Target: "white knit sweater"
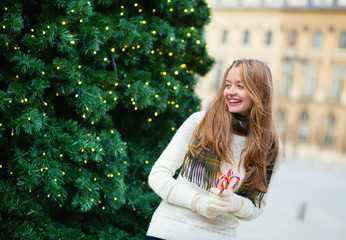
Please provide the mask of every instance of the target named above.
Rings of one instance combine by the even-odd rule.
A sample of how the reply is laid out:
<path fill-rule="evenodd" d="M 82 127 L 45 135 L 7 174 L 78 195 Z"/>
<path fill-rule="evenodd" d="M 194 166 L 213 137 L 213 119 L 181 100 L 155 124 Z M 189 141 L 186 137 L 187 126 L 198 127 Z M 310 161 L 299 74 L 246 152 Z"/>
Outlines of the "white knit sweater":
<path fill-rule="evenodd" d="M 191 210 L 191 203 L 195 194 L 199 193 L 209 195 L 207 191 L 188 181 L 180 175 L 175 180 L 174 176 L 176 171 L 182 166 L 184 158 L 188 148 L 188 144 L 192 136 L 193 131 L 204 116 L 205 112 L 198 112 L 191 115 L 182 125 L 178 130 L 167 147 L 156 162 L 151 171 L 149 177 L 149 185 L 163 200 L 153 215 L 147 234 L 149 236 L 170 240 L 210 240 L 227 239 L 231 240 L 236 238 L 236 229 L 239 225 L 238 220 L 250 220 L 260 216 L 266 204 L 266 193 L 261 203 L 261 207 L 255 207 L 253 203 L 248 199 L 244 197 L 244 203 L 239 212 L 229 217 L 223 217 L 221 216 L 210 219 L 206 218 Z M 229 168 L 233 168 L 235 175 L 243 179 L 245 173 L 243 168 L 238 169 L 238 164 L 242 150 L 246 147 L 246 136 L 233 135 L 232 147 L 235 164 L 231 165 L 221 160 L 221 170 L 222 174 L 227 174 Z"/>

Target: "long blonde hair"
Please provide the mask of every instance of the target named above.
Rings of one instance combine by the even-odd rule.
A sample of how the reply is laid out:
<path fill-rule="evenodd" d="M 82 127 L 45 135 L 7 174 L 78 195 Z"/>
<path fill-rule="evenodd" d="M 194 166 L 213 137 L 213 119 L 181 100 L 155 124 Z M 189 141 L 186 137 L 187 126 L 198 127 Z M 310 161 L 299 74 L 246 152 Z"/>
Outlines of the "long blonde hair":
<path fill-rule="evenodd" d="M 247 140 L 244 154 L 239 164 L 243 164 L 246 171 L 242 184 L 251 185 L 262 192 L 266 192 L 268 187 L 266 166 L 272 166 L 275 162 L 279 147 L 279 137 L 273 121 L 272 107 L 273 87 L 271 72 L 267 65 L 258 60 L 252 59 L 240 59 L 233 62 L 231 66 L 226 69 L 221 86 L 213 102 L 206 112 L 204 117 L 194 131 L 193 136 L 199 138 L 202 147 L 212 151 L 217 155 L 219 159 L 223 159 L 230 163 L 233 161 L 227 157 L 232 156 L 232 151 L 230 141 L 232 141 L 233 131 L 231 123 L 232 113 L 229 112 L 227 103 L 223 95 L 226 77 L 228 73 L 232 68 L 239 67 L 241 77 L 243 84 L 254 104 L 248 116 L 249 122 L 249 129 L 247 135 Z"/>

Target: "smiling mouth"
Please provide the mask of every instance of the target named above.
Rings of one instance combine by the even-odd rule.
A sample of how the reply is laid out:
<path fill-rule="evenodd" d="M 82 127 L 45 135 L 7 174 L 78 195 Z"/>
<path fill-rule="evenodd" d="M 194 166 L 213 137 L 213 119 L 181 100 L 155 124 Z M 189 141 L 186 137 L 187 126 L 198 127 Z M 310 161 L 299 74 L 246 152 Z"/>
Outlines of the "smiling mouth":
<path fill-rule="evenodd" d="M 242 101 L 238 100 L 229 100 L 229 103 L 240 103 Z"/>

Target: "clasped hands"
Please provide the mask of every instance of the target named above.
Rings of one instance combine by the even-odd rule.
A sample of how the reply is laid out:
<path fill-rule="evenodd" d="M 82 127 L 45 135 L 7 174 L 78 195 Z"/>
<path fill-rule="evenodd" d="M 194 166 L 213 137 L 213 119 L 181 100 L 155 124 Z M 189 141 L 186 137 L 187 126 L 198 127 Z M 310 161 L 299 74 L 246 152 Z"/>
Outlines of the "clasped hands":
<path fill-rule="evenodd" d="M 207 218 L 213 218 L 219 216 L 228 216 L 235 213 L 239 212 L 242 207 L 244 203 L 244 198 L 234 193 L 231 190 L 227 189 L 219 196 L 220 189 L 216 188 L 211 188 L 209 195 L 204 195 L 199 193 L 194 196 L 191 206 L 194 211 Z"/>

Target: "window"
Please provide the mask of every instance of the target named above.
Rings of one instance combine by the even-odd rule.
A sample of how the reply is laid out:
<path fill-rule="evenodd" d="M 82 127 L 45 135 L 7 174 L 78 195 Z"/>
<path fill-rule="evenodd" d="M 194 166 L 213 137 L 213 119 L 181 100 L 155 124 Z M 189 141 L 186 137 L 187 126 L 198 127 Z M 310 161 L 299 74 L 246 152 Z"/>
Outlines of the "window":
<path fill-rule="evenodd" d="M 308 138 L 310 133 L 309 124 L 309 116 L 307 112 L 305 111 L 303 111 L 300 117 L 300 122 L 298 132 L 298 140 L 302 141 L 306 141 Z"/>
<path fill-rule="evenodd" d="M 289 94 L 293 79 L 293 75 L 294 67 L 293 63 L 290 61 L 286 61 L 285 63 L 284 61 L 282 82 L 281 86 L 280 91 L 282 95 L 286 96 L 290 95 Z"/>
<path fill-rule="evenodd" d="M 227 42 L 228 32 L 227 30 L 224 30 L 222 34 L 222 43 L 223 43 Z"/>
<path fill-rule="evenodd" d="M 344 31 L 340 33 L 339 44 L 339 48 L 341 48 L 346 49 L 346 31 Z"/>
<path fill-rule="evenodd" d="M 337 99 L 335 100 L 340 100 L 341 92 L 342 92 L 344 73 L 344 67 L 342 66 L 334 66 L 333 70 L 332 79 L 332 84 L 330 94 L 330 98 Z"/>
<path fill-rule="evenodd" d="M 316 63 L 311 63 L 313 64 L 309 64 L 307 69 L 305 81 L 305 86 L 303 94 L 304 97 L 312 97 L 314 93 L 316 82 L 318 74 L 318 67 Z"/>
<path fill-rule="evenodd" d="M 243 43 L 244 45 L 248 43 L 249 41 L 249 34 L 250 34 L 248 30 L 247 29 L 244 33 L 243 39 Z"/>
<path fill-rule="evenodd" d="M 219 87 L 219 86 L 223 79 L 222 80 L 223 76 L 223 60 L 219 60 L 217 63 L 217 71 L 216 80 L 215 85 L 216 83 L 215 88 L 218 89 Z"/>
<path fill-rule="evenodd" d="M 316 49 L 321 48 L 322 44 L 322 32 L 320 31 L 315 31 L 314 35 L 313 36 L 312 47 Z"/>
<path fill-rule="evenodd" d="M 297 38 L 297 34 L 295 30 L 293 30 L 289 32 L 288 39 L 288 46 L 290 47 L 294 47 L 296 44 Z"/>
<path fill-rule="evenodd" d="M 266 45 L 270 45 L 272 40 L 272 32 L 270 31 L 269 30 L 266 34 L 266 38 L 265 43 Z"/>
<path fill-rule="evenodd" d="M 283 139 L 285 140 L 286 134 L 286 112 L 283 110 L 279 110 L 278 115 L 278 126 L 279 132 Z"/>
<path fill-rule="evenodd" d="M 329 115 L 327 120 L 326 133 L 324 141 L 325 146 L 328 147 L 332 147 L 334 143 L 335 129 L 335 123 L 336 121 L 334 116 L 333 115 Z"/>
<path fill-rule="evenodd" d="M 338 7 L 338 0 L 333 0 L 333 7 Z"/>

